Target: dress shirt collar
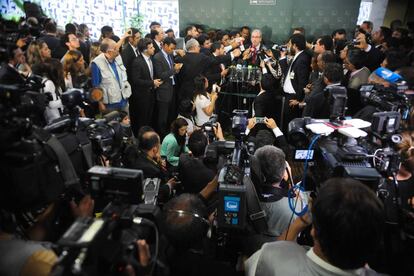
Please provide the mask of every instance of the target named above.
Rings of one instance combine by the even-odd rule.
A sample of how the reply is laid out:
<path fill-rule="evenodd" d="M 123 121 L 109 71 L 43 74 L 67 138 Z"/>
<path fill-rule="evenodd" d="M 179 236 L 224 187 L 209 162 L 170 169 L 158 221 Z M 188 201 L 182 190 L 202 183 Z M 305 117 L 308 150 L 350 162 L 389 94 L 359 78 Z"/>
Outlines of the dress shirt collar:
<path fill-rule="evenodd" d="M 328 88 L 335 86 L 340 86 L 341 84 L 339 81 L 338 83 L 330 84 L 325 87 Z"/>
<path fill-rule="evenodd" d="M 364 68 L 365 67 L 361 68 L 352 72 L 351 71 L 350 77 L 352 77 L 364 69 Z"/>
<path fill-rule="evenodd" d="M 135 54 L 136 56 L 137 54 L 137 47 L 133 46 L 130 42 L 128 42 L 131 47 L 133 50 Z"/>
<path fill-rule="evenodd" d="M 361 272 L 362 268 L 354 270 L 343 270 L 327 262 L 318 256 L 317 256 L 313 250 L 313 248 L 311 248 L 306 254 L 309 259 L 324 269 L 334 273 L 336 275 L 350 276 L 357 275 L 362 275 Z"/>
<path fill-rule="evenodd" d="M 161 42 L 158 42 L 158 41 L 154 39 L 154 41 L 157 45 L 159 48 L 160 49 L 162 49 Z"/>
<path fill-rule="evenodd" d="M 298 52 L 297 52 L 294 57 L 292 61 L 292 63 L 296 60 L 299 55 L 303 52 L 303 50 Z"/>

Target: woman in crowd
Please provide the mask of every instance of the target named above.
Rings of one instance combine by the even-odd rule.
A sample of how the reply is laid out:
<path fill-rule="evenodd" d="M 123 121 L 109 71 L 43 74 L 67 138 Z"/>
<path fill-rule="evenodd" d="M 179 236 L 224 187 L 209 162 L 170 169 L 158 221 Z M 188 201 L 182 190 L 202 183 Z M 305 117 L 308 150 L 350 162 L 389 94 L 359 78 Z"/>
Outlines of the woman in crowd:
<path fill-rule="evenodd" d="M 66 88 L 81 88 L 83 83 L 86 81 L 85 70 L 85 62 L 81 52 L 77 50 L 69 50 L 63 58 L 63 66 L 65 82 Z"/>
<path fill-rule="evenodd" d="M 213 90 L 209 95 L 206 90 L 208 86 L 208 79 L 203 76 L 197 76 L 194 80 L 194 86 L 195 88 L 193 101 L 196 112 L 195 121 L 197 126 L 201 127 L 204 124 L 209 121 L 210 118 L 213 113 L 215 108 L 215 104 L 218 97 L 217 92 Z"/>
<path fill-rule="evenodd" d="M 181 154 L 189 151 L 186 145 L 186 140 L 187 128 L 188 124 L 186 120 L 182 118 L 177 118 L 172 122 L 171 127 L 171 133 L 166 136 L 163 141 L 161 147 L 161 153 L 160 151 L 161 156 L 166 158 L 167 166 L 173 171 L 178 166 L 179 158 Z"/>
<path fill-rule="evenodd" d="M 414 179 L 413 175 L 414 167 L 414 132 L 407 131 L 402 133 L 402 142 L 397 145 L 402 161 L 400 168 L 397 174 L 397 178 L 400 196 L 401 196 L 401 207 L 407 210 L 414 211 Z"/>
<path fill-rule="evenodd" d="M 91 61 L 100 54 L 101 54 L 100 47 L 100 42 L 92 42 L 90 48 L 90 61 Z"/>
<path fill-rule="evenodd" d="M 182 118 L 186 120 L 188 124 L 187 129 L 187 135 L 190 136 L 192 132 L 198 129 L 195 125 L 193 115 L 192 117 L 193 106 L 192 102 L 188 99 L 189 100 L 185 100 L 181 101 L 178 107 L 178 114 L 177 118 Z"/>
<path fill-rule="evenodd" d="M 47 123 L 50 123 L 54 120 L 62 116 L 63 111 L 63 107 L 60 96 L 65 90 L 65 83 L 63 73 L 63 66 L 59 60 L 50 58 L 45 60 L 45 62 L 38 64 L 33 67 L 33 71 L 34 73 L 43 77 L 43 81 L 44 87 L 42 93 L 48 93 L 51 95 L 51 99 L 48 104 L 45 111 L 45 118 Z"/>
<path fill-rule="evenodd" d="M 42 40 L 37 40 L 32 42 L 31 42 L 27 50 L 27 60 L 29 65 L 32 66 L 36 64 L 44 62 L 47 58 L 51 58 L 51 51 L 46 43 Z"/>

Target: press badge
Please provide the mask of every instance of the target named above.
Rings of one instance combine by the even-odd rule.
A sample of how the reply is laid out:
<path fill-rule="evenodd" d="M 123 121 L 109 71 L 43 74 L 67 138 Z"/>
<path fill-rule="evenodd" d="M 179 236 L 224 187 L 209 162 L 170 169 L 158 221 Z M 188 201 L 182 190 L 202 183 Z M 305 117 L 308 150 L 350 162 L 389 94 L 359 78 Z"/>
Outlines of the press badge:
<path fill-rule="evenodd" d="M 293 73 L 292 71 L 290 74 L 290 79 L 294 79 L 295 75 L 294 71 Z"/>

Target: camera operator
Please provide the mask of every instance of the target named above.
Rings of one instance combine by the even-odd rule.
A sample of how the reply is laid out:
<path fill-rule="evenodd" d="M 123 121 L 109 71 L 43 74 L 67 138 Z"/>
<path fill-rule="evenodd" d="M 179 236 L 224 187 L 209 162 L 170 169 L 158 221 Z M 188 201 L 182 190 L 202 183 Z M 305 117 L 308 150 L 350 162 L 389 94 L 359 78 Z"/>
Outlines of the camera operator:
<path fill-rule="evenodd" d="M 343 178 L 333 178 L 326 181 L 319 191 L 318 196 L 312 207 L 312 227 L 311 234 L 315 245 L 309 251 L 292 241 L 296 239 L 298 233 L 304 229 L 308 224 L 305 217 L 296 219 L 289 229 L 281 236 L 289 241 L 268 242 L 245 262 L 246 275 L 364 275 L 378 275 L 367 266 L 367 262 L 377 253 L 376 249 L 381 245 L 384 223 L 383 206 L 374 193 L 366 186 L 356 180 Z"/>
<path fill-rule="evenodd" d="M 166 236 L 170 245 L 165 251 L 168 262 L 170 266 L 172 276 L 179 275 L 197 276 L 210 275 L 234 275 L 235 271 L 228 264 L 217 261 L 212 258 L 208 251 L 208 242 L 207 235 L 210 224 L 206 207 L 198 196 L 189 194 L 183 194 L 171 200 L 164 206 L 163 213 L 163 218 L 162 231 Z"/>
<path fill-rule="evenodd" d="M 208 139 L 205 133 L 201 130 L 195 130 L 190 136 L 188 142 L 188 146 L 191 153 L 185 153 L 180 155 L 178 170 L 183 189 L 185 193 L 198 193 L 215 177 L 215 171 L 204 164 L 204 158 L 205 150 L 208 144 Z M 224 141 L 224 139 L 220 125 L 218 124 L 215 128 L 215 135 L 218 141 Z"/>
<path fill-rule="evenodd" d="M 292 212 L 289 207 L 287 192 L 289 188 L 286 184 L 288 182 L 282 182 L 282 180 L 288 180 L 289 176 L 287 170 L 288 168 L 284 152 L 280 149 L 270 145 L 266 145 L 256 150 L 254 155 L 259 162 L 262 176 L 261 183 L 256 183 L 257 190 L 261 207 L 265 212 L 268 226 L 267 235 L 276 237 L 280 236 L 285 229 L 287 229 L 292 218 Z"/>
<path fill-rule="evenodd" d="M 343 77 L 343 69 L 339 64 L 335 63 L 329 63 L 325 65 L 323 73 L 323 83 L 325 87 L 320 85 L 319 90 L 312 91 L 312 96 L 308 98 L 308 103 L 306 104 L 304 112 L 304 116 L 308 116 L 312 118 L 323 119 L 329 118 L 330 115 L 328 107 L 329 95 L 325 95 L 329 92 L 326 92 L 330 87 L 335 86 L 339 86 Z"/>
<path fill-rule="evenodd" d="M 49 275 L 50 271 L 57 260 L 57 257 L 52 249 L 52 244 L 44 241 L 53 241 L 57 238 L 56 233 L 55 225 L 57 217 L 59 202 L 51 202 L 24 210 L 11 208 L 11 205 L 1 207 L 0 232 L 0 251 L 8 253 L 0 255 L 0 275 Z M 77 204 L 71 200 L 70 205 L 73 217 L 80 217 L 91 216 L 94 208 L 94 202 L 90 196 L 86 196 Z"/>
<path fill-rule="evenodd" d="M 289 146 L 283 133 L 279 128 L 273 118 L 264 117 L 264 121 L 260 123 L 256 123 L 256 117 L 248 119 L 248 123 L 245 134 L 249 137 L 249 141 L 253 141 L 256 145 L 256 150 L 260 147 L 257 145 L 274 145 L 278 147 L 283 150 L 286 154 L 289 150 Z M 274 136 L 273 140 L 270 136 Z"/>
<path fill-rule="evenodd" d="M 138 130 L 138 145 L 131 145 L 126 149 L 123 157 L 124 161 L 123 162 L 126 168 L 142 170 L 145 178 L 159 178 L 163 181 L 161 183 L 166 185 L 160 185 L 159 196 L 159 200 L 165 203 L 172 193 L 175 183 L 175 178 L 168 179 L 168 173 L 165 162 L 161 158 L 160 151 L 161 145 L 159 136 L 151 127 L 143 126 Z"/>

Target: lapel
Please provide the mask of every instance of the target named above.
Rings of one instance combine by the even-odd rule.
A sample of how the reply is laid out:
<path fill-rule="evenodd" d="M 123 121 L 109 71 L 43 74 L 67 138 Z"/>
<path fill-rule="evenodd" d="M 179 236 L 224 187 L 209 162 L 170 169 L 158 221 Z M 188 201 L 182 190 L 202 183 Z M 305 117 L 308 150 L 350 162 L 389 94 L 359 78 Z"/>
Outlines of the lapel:
<path fill-rule="evenodd" d="M 148 79 L 152 79 L 151 76 L 149 66 L 146 60 L 145 59 L 144 55 L 141 56 L 141 57 L 143 64 L 143 69 L 144 67 L 147 74 Z"/>

